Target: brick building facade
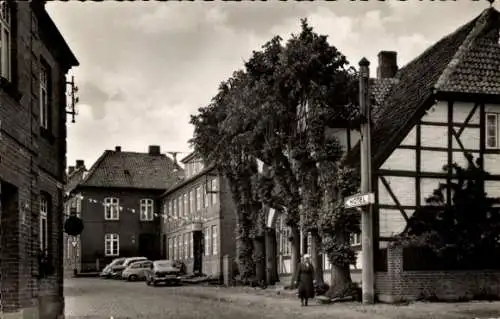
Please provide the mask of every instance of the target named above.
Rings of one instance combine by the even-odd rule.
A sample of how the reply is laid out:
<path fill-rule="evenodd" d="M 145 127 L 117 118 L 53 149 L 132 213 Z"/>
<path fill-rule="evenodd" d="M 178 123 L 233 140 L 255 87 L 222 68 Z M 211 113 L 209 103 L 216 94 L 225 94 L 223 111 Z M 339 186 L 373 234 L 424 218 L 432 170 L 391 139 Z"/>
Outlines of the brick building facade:
<path fill-rule="evenodd" d="M 193 152 L 182 160 L 185 167 L 186 177 L 182 182 L 167 191 L 160 200 L 165 218 L 162 224 L 162 250 L 167 258 L 173 260 L 181 260 L 186 264 L 188 272 L 199 272 L 214 276 L 222 276 L 223 257 L 227 255 L 232 261 L 236 256 L 235 232 L 237 223 L 234 202 L 227 181 L 217 171 L 214 167 L 206 166 Z"/>
<path fill-rule="evenodd" d="M 77 237 L 65 236 L 64 258 L 67 271 L 91 272 L 102 270 L 109 262 L 118 257 L 143 256 L 153 260 L 161 257 L 160 225 L 162 220 L 158 197 L 168 189 L 180 181 L 184 173 L 181 167 L 170 158 L 160 152 L 160 147 L 151 145 L 146 153 L 122 151 L 119 145 L 113 150 L 106 150 L 87 172 L 83 161 L 77 161 L 75 168 L 71 167 L 67 185 L 65 203 L 67 212 L 71 212 L 71 207 L 75 207 L 75 213 L 80 216 L 84 224 L 84 231 Z"/>
<path fill-rule="evenodd" d="M 0 289 L 1 318 L 56 318 L 64 315 L 62 253 L 63 191 L 66 161 L 66 75 L 71 67 L 77 66 L 78 62 L 46 11 L 43 2 L 28 2 L 0 1 L 0 32 L 1 36 L 0 63 L 0 223 Z M 43 255 L 44 263 L 39 263 Z"/>

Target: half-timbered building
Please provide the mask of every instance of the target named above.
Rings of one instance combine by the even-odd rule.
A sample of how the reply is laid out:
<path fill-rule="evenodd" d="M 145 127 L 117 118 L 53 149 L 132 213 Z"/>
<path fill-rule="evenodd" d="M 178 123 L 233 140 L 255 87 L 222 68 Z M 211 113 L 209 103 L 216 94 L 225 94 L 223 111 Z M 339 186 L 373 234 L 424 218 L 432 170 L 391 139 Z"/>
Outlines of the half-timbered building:
<path fill-rule="evenodd" d="M 489 196 L 500 197 L 500 144 L 499 140 L 500 96 L 500 13 L 492 7 L 485 10 L 477 17 L 436 43 L 385 81 L 387 94 L 381 94 L 373 109 L 372 146 L 373 189 L 376 197 L 374 211 L 376 242 L 376 249 L 387 247 L 392 238 L 403 231 L 409 218 L 417 208 L 425 204 L 425 200 L 440 183 L 453 180 L 454 176 L 443 170 L 444 165 L 455 163 L 467 167 L 467 152 L 490 174 L 484 182 L 484 187 Z M 405 271 L 401 249 L 388 248 L 386 269 L 378 269 L 376 281 L 376 292 L 379 299 L 389 301 L 398 298 L 413 299 L 427 290 L 438 296 L 454 297 L 458 294 L 480 289 L 478 282 L 488 282 L 484 277 L 486 273 L 498 279 L 489 282 L 489 289 L 500 293 L 499 279 L 500 273 L 492 271 L 479 273 L 463 272 L 425 272 Z M 345 142 L 354 145 L 348 156 L 348 161 L 355 167 L 359 166 L 360 160 L 359 137 L 354 141 L 349 137 Z M 451 194 L 447 193 L 447 201 L 451 202 Z M 379 68 L 379 74 L 387 72 Z"/>

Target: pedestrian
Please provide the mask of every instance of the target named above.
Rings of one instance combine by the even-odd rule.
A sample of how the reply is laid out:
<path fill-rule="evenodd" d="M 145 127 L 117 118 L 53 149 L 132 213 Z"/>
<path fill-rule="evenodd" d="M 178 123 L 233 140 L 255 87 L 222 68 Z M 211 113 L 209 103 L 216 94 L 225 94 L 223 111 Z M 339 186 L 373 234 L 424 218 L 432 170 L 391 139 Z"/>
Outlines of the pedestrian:
<path fill-rule="evenodd" d="M 298 265 L 296 285 L 298 282 L 298 295 L 301 301 L 301 306 L 308 306 L 308 299 L 314 298 L 314 268 L 310 261 L 310 257 L 307 253 L 304 257 L 304 261 Z"/>

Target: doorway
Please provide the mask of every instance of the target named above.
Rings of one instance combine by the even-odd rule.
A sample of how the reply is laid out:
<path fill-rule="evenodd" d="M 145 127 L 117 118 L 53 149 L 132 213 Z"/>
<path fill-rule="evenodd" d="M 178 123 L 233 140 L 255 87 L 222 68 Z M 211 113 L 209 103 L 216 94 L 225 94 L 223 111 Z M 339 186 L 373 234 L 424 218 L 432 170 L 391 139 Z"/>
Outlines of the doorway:
<path fill-rule="evenodd" d="M 159 256 L 158 247 L 156 239 L 157 238 L 155 234 L 140 234 L 139 237 L 139 250 L 138 255 L 142 257 L 145 257 L 151 260 L 156 260 Z"/>
<path fill-rule="evenodd" d="M 193 273 L 197 273 L 201 274 L 202 273 L 203 253 L 203 236 L 202 231 L 194 231 L 192 232 L 193 240 Z"/>

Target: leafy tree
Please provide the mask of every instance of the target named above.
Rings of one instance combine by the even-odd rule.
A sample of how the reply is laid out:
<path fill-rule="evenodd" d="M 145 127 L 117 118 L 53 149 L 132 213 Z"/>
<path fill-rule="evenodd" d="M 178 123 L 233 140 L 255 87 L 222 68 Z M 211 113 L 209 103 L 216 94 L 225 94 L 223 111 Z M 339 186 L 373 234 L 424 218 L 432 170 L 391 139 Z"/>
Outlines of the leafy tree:
<path fill-rule="evenodd" d="M 488 174 L 481 167 L 479 159 L 475 164 L 470 154 L 466 154 L 469 164 L 465 169 L 456 164 L 444 167 L 445 171 L 452 174 L 453 180 L 448 183 L 442 183 L 426 200 L 427 204 L 416 211 L 409 220 L 406 228 L 399 238 L 399 243 L 408 246 L 422 246 L 430 248 L 447 264 L 457 264 L 467 267 L 473 264 L 488 264 L 485 259 L 489 259 L 500 252 L 500 211 L 496 204 L 500 203 L 500 199 L 488 197 L 484 190 L 484 180 Z M 451 194 L 451 203 L 446 203 L 447 193 Z"/>

